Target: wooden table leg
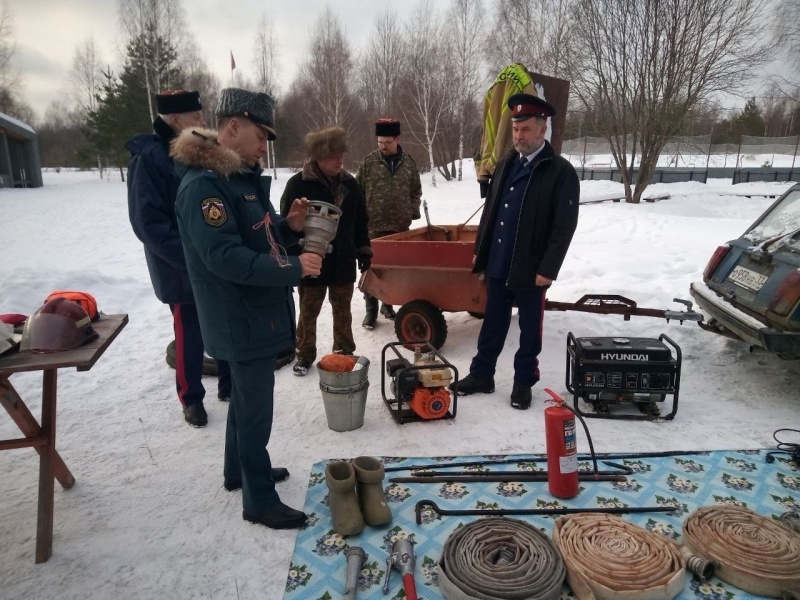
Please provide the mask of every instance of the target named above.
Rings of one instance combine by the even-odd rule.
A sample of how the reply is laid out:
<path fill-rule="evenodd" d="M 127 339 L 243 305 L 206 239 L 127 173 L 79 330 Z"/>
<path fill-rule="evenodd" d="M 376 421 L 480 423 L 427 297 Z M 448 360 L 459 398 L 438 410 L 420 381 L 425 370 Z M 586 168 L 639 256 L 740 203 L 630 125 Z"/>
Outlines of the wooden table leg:
<path fill-rule="evenodd" d="M 0 403 L 4 408 L 26 438 L 33 438 L 42 435 L 42 429 L 25 404 L 7 378 L 0 376 Z M 53 451 L 53 472 L 56 478 L 64 489 L 72 488 L 76 480 L 56 450 Z M 33 446 L 37 452 L 42 452 L 38 446 Z"/>
<path fill-rule="evenodd" d="M 43 371 L 42 417 L 41 426 L 43 435 L 47 438 L 47 444 L 40 448 L 39 492 L 37 526 L 36 563 L 46 562 L 52 554 L 52 547 L 54 512 L 54 480 L 53 467 L 56 438 L 56 412 L 57 368 Z"/>

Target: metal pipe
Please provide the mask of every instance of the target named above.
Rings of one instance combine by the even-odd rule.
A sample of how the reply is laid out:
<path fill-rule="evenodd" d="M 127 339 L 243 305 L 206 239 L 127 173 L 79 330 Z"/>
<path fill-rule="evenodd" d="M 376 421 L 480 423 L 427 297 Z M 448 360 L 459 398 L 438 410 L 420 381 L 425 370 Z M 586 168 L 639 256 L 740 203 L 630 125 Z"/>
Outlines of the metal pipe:
<path fill-rule="evenodd" d="M 473 466 L 505 464 L 510 464 L 522 462 L 547 462 L 547 457 L 543 455 L 521 455 L 521 457 L 496 460 L 483 460 L 463 462 L 422 464 L 403 466 L 385 466 L 385 472 L 408 471 L 430 469 L 452 468 Z M 658 458 L 699 454 L 707 451 L 666 451 L 662 452 L 642 453 L 596 453 L 597 458 L 616 459 Z M 585 461 L 591 460 L 592 456 L 584 454 L 578 456 L 578 460 Z"/>
<path fill-rule="evenodd" d="M 416 521 L 417 525 L 422 525 L 422 512 L 426 507 L 441 516 L 497 516 L 520 515 L 552 515 L 586 513 L 595 513 L 618 514 L 656 512 L 673 512 L 679 507 L 669 506 L 637 507 L 580 508 L 555 507 L 536 509 L 442 509 L 432 500 L 424 499 L 417 502 L 415 509 Z"/>
<path fill-rule="evenodd" d="M 439 476 L 415 476 L 390 478 L 389 482 L 406 484 L 423 483 L 446 483 L 450 482 L 457 483 L 508 482 L 548 482 L 548 473 L 514 472 L 491 472 L 483 475 L 473 474 L 448 474 L 444 473 Z M 585 473 L 578 476 L 578 481 L 627 482 L 627 477 L 623 475 L 596 475 L 592 473 Z"/>
<path fill-rule="evenodd" d="M 358 581 L 363 565 L 366 560 L 367 556 L 363 549 L 357 546 L 351 546 L 346 552 L 347 563 L 346 572 L 345 600 L 356 600 L 356 596 L 358 588 Z"/>
<path fill-rule="evenodd" d="M 467 471 L 455 472 L 441 471 L 417 470 L 411 472 L 411 476 L 420 477 L 448 476 L 455 475 L 474 475 L 478 476 L 507 475 L 542 475 L 546 476 L 546 472 L 522 471 Z M 603 464 L 613 467 L 620 471 L 599 471 L 596 473 L 593 471 L 579 470 L 579 475 L 587 476 L 587 480 L 592 480 L 594 475 L 609 475 L 614 476 L 629 475 L 633 475 L 633 470 L 629 467 L 615 463 L 603 461 Z"/>

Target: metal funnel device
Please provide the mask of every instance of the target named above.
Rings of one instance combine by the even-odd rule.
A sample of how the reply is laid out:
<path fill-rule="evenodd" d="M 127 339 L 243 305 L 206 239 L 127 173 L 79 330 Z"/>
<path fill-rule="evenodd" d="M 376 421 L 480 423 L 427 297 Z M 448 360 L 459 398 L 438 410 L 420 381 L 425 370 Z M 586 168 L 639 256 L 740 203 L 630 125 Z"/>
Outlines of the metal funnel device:
<path fill-rule="evenodd" d="M 324 201 L 310 200 L 308 206 L 306 220 L 303 232 L 305 237 L 299 242 L 305 252 L 311 252 L 323 257 L 331 250 L 331 241 L 335 238 L 342 211 L 334 205 Z"/>

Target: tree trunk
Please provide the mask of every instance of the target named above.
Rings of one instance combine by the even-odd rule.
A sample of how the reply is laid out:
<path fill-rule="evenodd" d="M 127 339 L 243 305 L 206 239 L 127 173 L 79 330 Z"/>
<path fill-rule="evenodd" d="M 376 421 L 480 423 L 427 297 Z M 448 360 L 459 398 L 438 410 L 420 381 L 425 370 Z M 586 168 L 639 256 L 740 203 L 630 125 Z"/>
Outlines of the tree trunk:
<path fill-rule="evenodd" d="M 428 136 L 428 150 L 429 160 L 431 167 L 431 183 L 433 187 L 437 187 L 435 174 L 436 170 L 433 151 L 433 141 Z"/>
<path fill-rule="evenodd" d="M 457 174 L 457 181 L 462 181 L 463 166 L 464 144 L 464 135 L 465 121 L 463 118 L 460 122 L 459 127 L 458 165 Z"/>

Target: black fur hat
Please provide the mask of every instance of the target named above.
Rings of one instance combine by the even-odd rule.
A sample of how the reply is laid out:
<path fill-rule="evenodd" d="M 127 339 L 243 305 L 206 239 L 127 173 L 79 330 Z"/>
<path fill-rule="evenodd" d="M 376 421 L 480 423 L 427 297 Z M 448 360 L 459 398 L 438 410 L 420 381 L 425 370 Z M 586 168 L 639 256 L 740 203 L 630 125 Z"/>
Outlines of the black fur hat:
<path fill-rule="evenodd" d="M 383 118 L 377 120 L 375 124 L 375 135 L 379 137 L 398 137 L 401 133 L 401 125 L 398 120 L 389 118 Z"/>
<path fill-rule="evenodd" d="M 276 139 L 274 116 L 274 101 L 269 94 L 236 88 L 227 88 L 222 90 L 216 109 L 216 116 L 221 117 L 245 117 L 266 131 L 270 140 Z"/>
<path fill-rule="evenodd" d="M 163 115 L 185 113 L 198 111 L 202 109 L 198 91 L 170 90 L 164 91 L 156 95 L 156 103 L 157 113 Z"/>

